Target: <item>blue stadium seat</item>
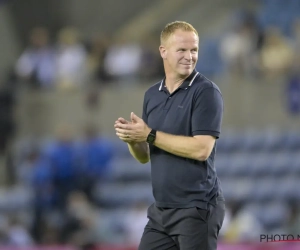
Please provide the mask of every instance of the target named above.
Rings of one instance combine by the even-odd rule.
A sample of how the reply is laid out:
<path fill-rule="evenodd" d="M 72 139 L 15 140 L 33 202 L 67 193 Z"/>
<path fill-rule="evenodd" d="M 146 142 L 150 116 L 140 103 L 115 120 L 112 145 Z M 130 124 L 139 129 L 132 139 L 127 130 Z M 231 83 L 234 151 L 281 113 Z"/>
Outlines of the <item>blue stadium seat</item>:
<path fill-rule="evenodd" d="M 242 149 L 248 152 L 254 152 L 261 151 L 263 147 L 263 142 L 262 135 L 263 134 L 258 131 L 254 130 L 248 130 L 244 132 L 241 139 L 243 143 L 241 146 Z"/>
<path fill-rule="evenodd" d="M 289 167 L 291 174 L 293 174 L 296 178 L 296 176 L 300 177 L 300 154 L 296 152 L 294 153 L 290 153 L 289 156 L 290 161 L 289 162 Z"/>
<path fill-rule="evenodd" d="M 230 159 L 229 164 L 230 168 L 229 166 L 228 172 L 229 176 L 242 177 L 249 176 L 249 175 L 251 171 L 251 159 L 249 159 L 247 154 L 235 153 L 237 154 L 232 155 L 229 157 L 228 158 Z"/>
<path fill-rule="evenodd" d="M 221 139 L 222 141 L 220 148 L 221 147 L 220 151 L 223 152 L 230 153 L 235 152 L 241 150 L 243 143 L 244 143 L 243 138 L 243 134 L 242 134 L 237 131 L 227 131 L 227 132 L 223 134 Z M 218 148 L 217 149 L 218 151 Z"/>
<path fill-rule="evenodd" d="M 291 160 L 291 155 L 286 153 L 281 153 L 273 156 L 272 155 L 270 167 L 269 165 L 271 175 L 275 177 L 281 178 L 287 175 L 292 174 L 293 171 L 291 163 L 292 159 Z"/>
<path fill-rule="evenodd" d="M 216 158 L 215 159 L 215 167 L 218 177 L 222 178 L 228 176 L 229 176 L 229 169 L 231 165 L 231 161 L 229 156 L 228 158 L 228 154 L 222 153 L 218 153 Z"/>
<path fill-rule="evenodd" d="M 268 130 L 262 131 L 262 139 L 263 149 L 264 151 L 275 152 L 281 150 L 282 146 L 283 143 L 285 138 L 284 137 L 279 131 L 270 129 L 266 129 Z"/>
<path fill-rule="evenodd" d="M 99 183 L 94 190 L 93 195 L 98 204 L 104 207 L 127 207 L 131 205 L 140 201 L 149 203 L 154 201 L 152 193 L 151 182 L 142 182 L 140 183 L 125 184 L 111 183 L 107 183 L 103 184 Z"/>
<path fill-rule="evenodd" d="M 223 69 L 223 66 L 221 58 L 219 51 L 219 39 L 215 38 L 207 38 L 202 41 L 199 50 L 199 58 L 196 67 L 197 70 L 207 76 L 210 77 L 221 73 Z"/>
<path fill-rule="evenodd" d="M 270 156 L 265 153 L 257 153 L 255 154 L 250 156 L 249 160 L 251 163 L 249 171 L 250 176 L 259 178 L 264 177 L 270 175 L 271 171 L 272 159 Z"/>
<path fill-rule="evenodd" d="M 9 189 L 4 189 L 0 190 L 0 211 L 5 212 L 16 212 L 26 210 L 24 211 L 32 210 L 34 195 L 33 190 L 20 186 L 14 186 L 16 187 L 12 187 Z"/>
<path fill-rule="evenodd" d="M 275 228 L 280 228 L 283 226 L 287 219 L 289 213 L 288 206 L 280 202 L 276 201 L 271 201 L 273 202 L 268 202 L 263 204 L 250 202 L 245 205 L 244 209 L 250 213 L 254 215 L 253 216 L 257 218 L 264 228 L 264 229 L 268 231 Z"/>
<path fill-rule="evenodd" d="M 121 157 L 116 158 L 111 162 L 110 166 L 109 179 L 115 181 L 150 181 L 151 177 L 151 169 L 150 162 L 146 163 L 147 164 L 142 164 L 138 162 L 132 157 L 130 156 L 131 157 L 119 158 Z"/>
<path fill-rule="evenodd" d="M 292 152 L 299 151 L 300 149 L 300 131 L 290 131 L 284 134 L 284 136 L 285 138 L 283 147 L 288 151 L 294 151 Z"/>
<path fill-rule="evenodd" d="M 276 189 L 277 181 L 271 178 L 259 178 L 261 179 L 257 179 L 253 180 L 253 184 L 251 189 L 250 200 L 248 201 L 254 202 L 258 202 L 263 203 L 277 199 L 276 198 L 276 194 L 277 196 Z"/>
<path fill-rule="evenodd" d="M 283 178 L 278 181 L 277 182 L 275 187 L 274 185 L 274 190 L 276 190 L 276 195 L 278 200 L 282 202 L 282 201 L 286 202 L 293 201 L 300 201 L 299 182 L 299 177 L 293 176 L 285 176 L 287 177 Z"/>
<path fill-rule="evenodd" d="M 287 220 L 288 219 L 289 211 L 288 207 L 283 203 L 281 202 L 272 202 L 262 206 L 258 217 L 260 221 L 261 221 L 265 228 L 267 230 L 275 228 L 279 228 L 283 226 Z"/>
<path fill-rule="evenodd" d="M 225 178 L 221 180 L 221 184 L 223 191 L 225 199 L 226 200 L 233 200 L 237 201 L 246 202 L 251 194 L 252 186 L 252 180 L 247 178 L 243 178 L 237 179 L 233 177 L 231 178 Z"/>
<path fill-rule="evenodd" d="M 112 145 L 112 146 L 115 150 L 116 153 L 117 151 L 118 156 L 123 157 L 131 157 L 131 156 L 128 149 L 127 144 L 118 139 L 111 139 L 110 142 Z"/>
<path fill-rule="evenodd" d="M 221 184 L 223 192 L 226 201 L 227 200 L 237 200 L 236 195 L 235 197 L 235 192 L 234 192 L 237 187 L 236 183 L 236 179 L 232 178 L 224 178 L 221 180 Z"/>

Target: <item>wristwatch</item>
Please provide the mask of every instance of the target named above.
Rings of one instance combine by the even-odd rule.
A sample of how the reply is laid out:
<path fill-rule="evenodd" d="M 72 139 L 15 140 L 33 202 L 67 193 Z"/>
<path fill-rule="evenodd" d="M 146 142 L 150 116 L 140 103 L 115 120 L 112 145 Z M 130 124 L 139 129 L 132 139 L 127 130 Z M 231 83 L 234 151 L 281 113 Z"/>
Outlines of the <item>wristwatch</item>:
<path fill-rule="evenodd" d="M 152 129 L 148 135 L 147 140 L 146 138 L 146 142 L 150 143 L 148 144 L 153 144 L 156 138 L 156 130 Z"/>

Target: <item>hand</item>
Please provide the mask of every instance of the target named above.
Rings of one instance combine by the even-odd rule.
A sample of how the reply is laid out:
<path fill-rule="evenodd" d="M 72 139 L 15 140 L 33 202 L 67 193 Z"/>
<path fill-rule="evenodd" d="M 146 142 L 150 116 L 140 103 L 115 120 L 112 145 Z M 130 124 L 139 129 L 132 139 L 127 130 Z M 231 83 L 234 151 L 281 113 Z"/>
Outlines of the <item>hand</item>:
<path fill-rule="evenodd" d="M 143 120 L 132 112 L 131 113 L 131 122 L 129 122 L 122 118 L 120 118 L 116 121 L 115 125 L 116 135 L 122 140 L 128 142 L 145 142 L 151 130 Z"/>
<path fill-rule="evenodd" d="M 125 119 L 121 117 L 119 118 L 115 121 L 115 122 L 114 126 L 116 131 L 116 134 L 119 138 L 120 139 L 125 142 L 128 143 L 132 143 L 129 139 L 125 133 L 118 133 L 116 128 L 118 127 L 118 124 L 128 124 L 132 123 L 130 122 Z"/>

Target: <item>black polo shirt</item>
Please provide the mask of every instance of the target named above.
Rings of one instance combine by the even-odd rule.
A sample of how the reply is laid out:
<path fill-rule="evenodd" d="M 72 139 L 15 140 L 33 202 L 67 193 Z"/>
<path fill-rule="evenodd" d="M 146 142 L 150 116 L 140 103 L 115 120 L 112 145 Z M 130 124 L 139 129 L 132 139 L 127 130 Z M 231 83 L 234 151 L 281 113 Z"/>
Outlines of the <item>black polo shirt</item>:
<path fill-rule="evenodd" d="M 143 120 L 150 128 L 170 134 L 186 136 L 205 135 L 210 135 L 218 138 L 220 134 L 223 111 L 223 101 L 221 93 L 217 85 L 212 82 L 198 72 L 194 70 L 190 76 L 185 80 L 177 90 L 170 94 L 164 84 L 164 80 L 150 87 L 146 92 L 144 97 L 143 114 Z M 156 202 L 156 206 L 168 208 L 186 208 L 196 206 L 207 210 L 207 203 L 215 204 L 218 196 L 222 196 L 222 192 L 215 168 L 214 161 L 216 150 L 216 145 L 215 145 L 209 158 L 205 161 L 199 161 L 174 155 L 150 144 L 151 171 L 153 194 Z"/>

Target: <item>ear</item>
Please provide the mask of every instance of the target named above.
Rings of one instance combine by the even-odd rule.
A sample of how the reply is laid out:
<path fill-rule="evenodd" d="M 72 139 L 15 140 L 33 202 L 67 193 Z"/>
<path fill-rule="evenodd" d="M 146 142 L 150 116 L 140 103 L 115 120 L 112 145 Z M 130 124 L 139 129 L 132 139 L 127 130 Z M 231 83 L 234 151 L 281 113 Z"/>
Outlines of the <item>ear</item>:
<path fill-rule="evenodd" d="M 161 57 L 164 59 L 166 59 L 167 55 L 167 51 L 164 45 L 160 45 L 159 49 Z"/>

